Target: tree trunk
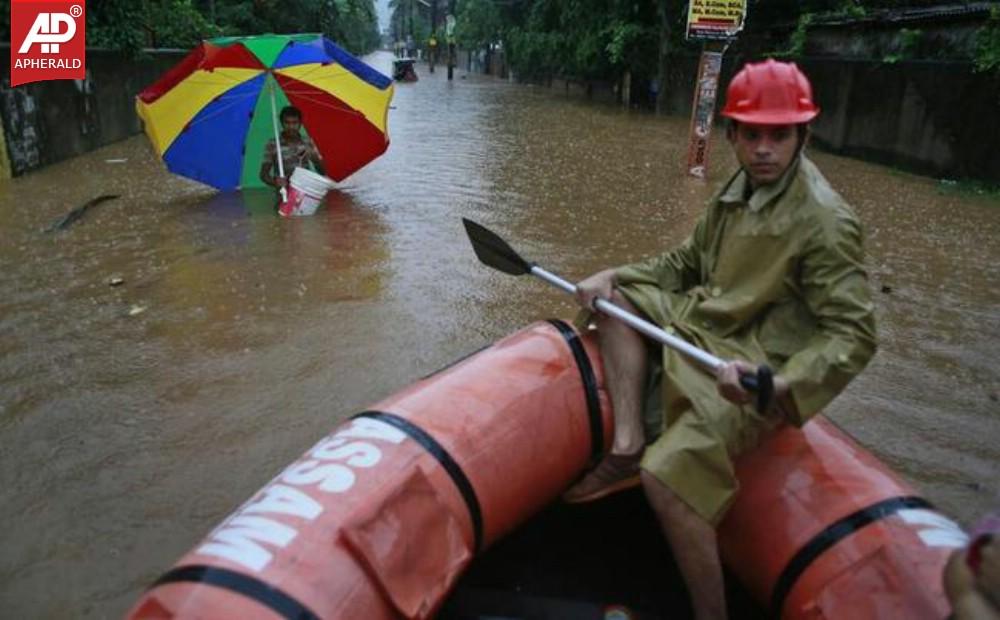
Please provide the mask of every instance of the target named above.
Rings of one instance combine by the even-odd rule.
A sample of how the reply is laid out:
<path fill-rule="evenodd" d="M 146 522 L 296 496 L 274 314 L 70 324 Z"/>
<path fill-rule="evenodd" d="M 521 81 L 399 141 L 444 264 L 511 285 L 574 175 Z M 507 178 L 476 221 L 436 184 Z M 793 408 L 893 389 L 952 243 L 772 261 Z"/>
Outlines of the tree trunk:
<path fill-rule="evenodd" d="M 435 40 L 435 45 L 431 46 L 428 41 L 428 56 L 427 60 L 429 65 L 429 73 L 434 73 L 434 69 L 435 65 L 437 48 L 436 33 L 437 21 L 437 0 L 430 0 L 430 37 L 428 38 Z"/>
<path fill-rule="evenodd" d="M 660 32 L 657 76 L 659 87 L 656 94 L 655 111 L 657 115 L 664 114 L 666 106 L 666 91 L 668 64 L 668 58 L 670 50 L 670 19 L 669 6 L 670 0 L 658 0 L 658 13 L 660 20 Z"/>
<path fill-rule="evenodd" d="M 448 73 L 447 78 L 450 82 L 453 78 L 454 69 L 457 63 L 456 55 L 457 53 L 456 45 L 453 32 L 447 36 L 448 50 Z M 457 9 L 457 0 L 448 0 L 448 15 L 453 20 Z"/>

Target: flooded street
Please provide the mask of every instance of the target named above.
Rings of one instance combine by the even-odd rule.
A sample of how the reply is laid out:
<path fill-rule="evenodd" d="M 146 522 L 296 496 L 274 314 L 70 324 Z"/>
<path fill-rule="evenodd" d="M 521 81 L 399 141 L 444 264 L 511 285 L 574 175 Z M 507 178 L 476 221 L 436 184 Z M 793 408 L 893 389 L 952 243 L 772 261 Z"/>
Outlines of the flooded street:
<path fill-rule="evenodd" d="M 219 521 L 342 420 L 422 376 L 535 320 L 575 314 L 573 301 L 540 281 L 497 274 L 476 262 L 460 222 L 466 216 L 496 230 L 528 258 L 571 280 L 660 251 L 684 238 L 714 187 L 728 177 L 735 161 L 717 134 L 709 184 L 683 176 L 688 121 L 593 104 L 548 90 L 458 72 L 450 84 L 442 67 L 433 76 L 420 64 L 420 82 L 396 85 L 389 152 L 345 181 L 314 217 L 285 220 L 273 213 L 268 195 L 224 195 L 168 173 L 142 135 L 0 185 L 0 616 L 14 618 L 116 618 L 160 575 Z M 866 225 L 869 266 L 878 310 L 880 350 L 872 364 L 826 412 L 837 423 L 966 527 L 1000 501 L 1000 374 L 995 365 L 1000 331 L 1000 197 L 975 195 L 930 179 L 813 151 L 813 158 Z M 120 196 L 95 206 L 65 232 L 42 232 L 72 209 L 106 193 Z M 387 74 L 391 55 L 382 53 L 369 60 Z"/>

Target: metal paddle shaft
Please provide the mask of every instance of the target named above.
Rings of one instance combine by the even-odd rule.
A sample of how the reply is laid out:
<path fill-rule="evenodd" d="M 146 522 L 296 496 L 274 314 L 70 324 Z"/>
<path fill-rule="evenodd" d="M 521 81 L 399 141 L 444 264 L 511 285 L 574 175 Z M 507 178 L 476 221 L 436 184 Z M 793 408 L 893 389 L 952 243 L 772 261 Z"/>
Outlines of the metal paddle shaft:
<path fill-rule="evenodd" d="M 597 298 L 594 304 L 595 308 L 601 312 L 625 323 L 634 329 L 659 342 L 689 356 L 713 371 L 717 370 L 726 363 L 719 358 L 667 332 L 661 328 L 625 310 L 605 299 Z M 536 265 L 532 265 L 530 273 L 571 294 L 576 294 L 577 287 L 564 279 Z"/>
<path fill-rule="evenodd" d="M 571 294 L 576 294 L 577 288 L 574 284 L 520 257 L 502 238 L 476 222 L 463 218 L 464 225 L 478 259 L 486 265 L 512 275 L 531 274 Z M 714 372 L 727 363 L 723 360 L 667 332 L 658 326 L 625 310 L 605 299 L 597 299 L 594 305 L 597 310 L 623 322 L 639 332 L 662 344 L 689 356 Z M 760 365 L 756 374 L 744 374 L 740 376 L 741 387 L 757 394 L 757 409 L 762 412 L 767 409 L 773 394 L 773 373 L 767 365 Z"/>
<path fill-rule="evenodd" d="M 597 298 L 594 303 L 596 310 L 621 321 L 634 329 L 660 343 L 684 354 L 699 362 L 714 373 L 727 362 L 698 347 L 625 310 L 606 299 Z M 576 294 L 577 287 L 564 279 L 536 265 L 531 265 L 529 273 L 571 294 Z M 740 375 L 740 382 L 743 388 L 761 394 L 760 384 L 773 383 L 773 376 L 762 381 L 761 372 L 771 375 L 770 368 L 763 364 L 759 369 L 757 375 L 747 374 Z"/>

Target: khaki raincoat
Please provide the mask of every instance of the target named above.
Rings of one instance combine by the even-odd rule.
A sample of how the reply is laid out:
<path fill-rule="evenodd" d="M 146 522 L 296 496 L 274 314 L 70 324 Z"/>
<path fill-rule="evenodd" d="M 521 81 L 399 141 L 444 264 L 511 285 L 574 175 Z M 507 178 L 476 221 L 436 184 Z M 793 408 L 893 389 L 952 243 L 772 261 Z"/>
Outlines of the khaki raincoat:
<path fill-rule="evenodd" d="M 746 173 L 738 172 L 712 201 L 687 240 L 677 248 L 656 258 L 617 269 L 618 285 L 624 295 L 653 322 L 726 360 L 737 358 L 769 365 L 788 382 L 797 411 L 788 415 L 799 426 L 828 403 L 864 368 L 876 349 L 873 309 L 865 270 L 861 229 L 855 214 L 808 159 L 801 155 L 778 182 L 750 193 Z M 750 406 L 737 406 L 719 396 L 714 376 L 693 361 L 667 348 L 662 349 L 663 433 L 647 449 L 641 465 L 668 486 L 706 520 L 717 524 L 739 488 L 733 470 L 733 458 L 758 443 L 763 433 L 778 424 L 778 416 L 762 417 Z"/>

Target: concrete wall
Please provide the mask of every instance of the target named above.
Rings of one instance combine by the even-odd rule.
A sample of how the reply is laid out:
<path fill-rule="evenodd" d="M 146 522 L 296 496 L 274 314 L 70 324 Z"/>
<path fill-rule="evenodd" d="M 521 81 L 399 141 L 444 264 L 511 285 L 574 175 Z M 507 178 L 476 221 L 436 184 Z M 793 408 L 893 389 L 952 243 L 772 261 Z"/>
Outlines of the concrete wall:
<path fill-rule="evenodd" d="M 976 179 L 1000 182 L 1000 93 L 1000 76 L 974 72 L 968 63 L 937 61 L 902 61 L 892 64 L 873 61 L 854 61 L 828 58 L 803 58 L 799 63 L 812 78 L 818 102 L 824 111 L 815 125 L 817 145 L 837 153 L 863 158 L 938 177 Z M 134 110 L 134 95 L 182 58 L 183 51 L 158 51 L 134 62 L 108 51 L 88 50 L 88 80 L 44 82 L 9 88 L 9 65 L 0 66 L 0 105 L 10 173 L 15 175 L 74 156 L 142 131 Z M 686 56 L 672 65 L 665 88 L 667 113 L 689 115 L 698 58 Z M 568 92 L 578 90 L 600 100 L 615 96 L 609 85 L 584 85 L 555 80 L 552 85 Z M 744 59 L 734 55 L 725 60 L 722 79 L 724 85 Z"/>
<path fill-rule="evenodd" d="M 87 52 L 87 80 L 46 81 L 10 88 L 9 63 L 0 67 L 0 106 L 10 174 L 16 176 L 37 168 L 81 154 L 141 132 L 141 124 L 134 111 L 134 96 L 183 57 L 184 51 L 154 51 L 139 60 L 127 59 L 116 53 L 92 49 Z M 9 43 L 0 46 L 9 56 Z"/>
<path fill-rule="evenodd" d="M 870 60 L 856 61 L 826 57 L 799 59 L 798 63 L 811 79 L 821 114 L 814 126 L 814 138 L 817 145 L 828 151 L 869 160 L 940 178 L 973 179 L 1000 182 L 1000 110 L 1000 76 L 974 72 L 971 63 L 940 61 L 903 61 L 888 63 Z M 683 58 L 671 69 L 667 87 L 667 112 L 689 116 L 698 58 Z M 721 82 L 725 86 L 744 58 L 726 57 Z"/>
<path fill-rule="evenodd" d="M 1000 76 L 974 72 L 968 63 L 902 62 L 891 65 L 869 61 L 852 63 L 817 61 L 803 63 L 805 69 L 816 81 L 820 105 L 827 107 L 815 127 L 820 144 L 838 153 L 877 161 L 937 177 L 982 179 L 1000 183 Z"/>

